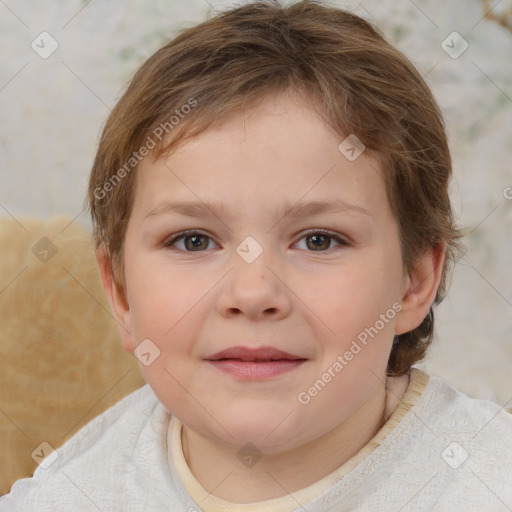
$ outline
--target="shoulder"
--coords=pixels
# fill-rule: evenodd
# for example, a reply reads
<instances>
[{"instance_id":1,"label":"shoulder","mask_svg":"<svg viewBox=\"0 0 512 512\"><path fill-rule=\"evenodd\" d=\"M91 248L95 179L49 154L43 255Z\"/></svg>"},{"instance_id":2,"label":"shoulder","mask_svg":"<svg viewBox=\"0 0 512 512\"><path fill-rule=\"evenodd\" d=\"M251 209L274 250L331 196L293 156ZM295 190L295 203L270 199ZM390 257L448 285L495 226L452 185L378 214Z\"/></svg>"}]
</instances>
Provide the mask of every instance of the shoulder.
<instances>
[{"instance_id":1,"label":"shoulder","mask_svg":"<svg viewBox=\"0 0 512 512\"><path fill-rule=\"evenodd\" d=\"M118 497L132 493L148 479L158 479L160 473L165 470L165 450L160 445L165 445L166 430L170 415L162 406L149 386L145 385L129 395L86 425L64 444L49 458L37 468L32 478L18 480L13 486L10 493L0 500L0 511L28 510L65 510L64 504L77 510L88 510L92 501L99 507L101 502L110 510L110 503ZM133 476L137 471L138 484Z\"/></svg>"},{"instance_id":2,"label":"shoulder","mask_svg":"<svg viewBox=\"0 0 512 512\"><path fill-rule=\"evenodd\" d=\"M512 502L512 415L502 406L490 400L470 397L445 381L431 375L424 391L413 408L408 422L408 440L414 443L414 449L409 443L409 448L418 460L413 464L419 473L430 474L432 479L430 486L436 487L440 507L434 510L450 510L462 506L467 510L477 510L476 506L484 507L498 506L499 502Z\"/></svg>"},{"instance_id":3,"label":"shoulder","mask_svg":"<svg viewBox=\"0 0 512 512\"><path fill-rule=\"evenodd\" d=\"M502 406L490 400L470 397L442 379L434 376L430 376L424 407L428 414L434 419L439 430L456 435L460 438L469 440L479 437L482 443L492 445L497 442L496 436L499 436L500 442L512 445L512 414Z\"/></svg>"},{"instance_id":4,"label":"shoulder","mask_svg":"<svg viewBox=\"0 0 512 512\"><path fill-rule=\"evenodd\" d=\"M145 429L148 422L160 404L149 386L146 385L128 395L116 404L95 418L81 429L69 440L56 450L58 455L55 466L57 468L62 467L78 455L86 454L90 450L97 449L99 441L101 444L112 443L117 444L126 442L139 435L141 431ZM46 473L40 466L34 474Z\"/></svg>"}]
</instances>

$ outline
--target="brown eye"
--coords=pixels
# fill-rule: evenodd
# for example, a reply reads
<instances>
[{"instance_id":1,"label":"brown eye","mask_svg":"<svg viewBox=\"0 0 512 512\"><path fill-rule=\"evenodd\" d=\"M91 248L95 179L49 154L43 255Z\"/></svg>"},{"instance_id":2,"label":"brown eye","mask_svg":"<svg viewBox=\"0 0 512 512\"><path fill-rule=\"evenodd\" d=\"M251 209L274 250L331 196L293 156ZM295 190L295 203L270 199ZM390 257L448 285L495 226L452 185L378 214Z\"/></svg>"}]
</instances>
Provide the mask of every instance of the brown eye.
<instances>
[{"instance_id":1,"label":"brown eye","mask_svg":"<svg viewBox=\"0 0 512 512\"><path fill-rule=\"evenodd\" d=\"M179 234L165 242L164 245L166 247L175 247L179 250L186 252L201 252L208 248L211 238L201 233L192 231ZM179 247L178 242L183 242Z\"/></svg>"},{"instance_id":2,"label":"brown eye","mask_svg":"<svg viewBox=\"0 0 512 512\"><path fill-rule=\"evenodd\" d=\"M306 241L305 245L307 250L311 252L325 252L332 248L333 244L332 245L333 240L338 246L345 246L349 244L340 237L335 234L327 232L317 230L315 231L311 231L301 238L301 241L304 240Z\"/></svg>"},{"instance_id":3,"label":"brown eye","mask_svg":"<svg viewBox=\"0 0 512 512\"><path fill-rule=\"evenodd\" d=\"M310 235L306 237L306 240L311 243L307 243L308 247L312 248L313 250L320 249L328 249L331 243L331 239L329 236L321 234L320 235L316 234L317 235Z\"/></svg>"},{"instance_id":4,"label":"brown eye","mask_svg":"<svg viewBox=\"0 0 512 512\"><path fill-rule=\"evenodd\" d=\"M183 238L185 246L187 249L192 251L199 250L207 248L208 244L207 237L200 235L190 235ZM206 239L206 244L205 242Z\"/></svg>"}]
</instances>

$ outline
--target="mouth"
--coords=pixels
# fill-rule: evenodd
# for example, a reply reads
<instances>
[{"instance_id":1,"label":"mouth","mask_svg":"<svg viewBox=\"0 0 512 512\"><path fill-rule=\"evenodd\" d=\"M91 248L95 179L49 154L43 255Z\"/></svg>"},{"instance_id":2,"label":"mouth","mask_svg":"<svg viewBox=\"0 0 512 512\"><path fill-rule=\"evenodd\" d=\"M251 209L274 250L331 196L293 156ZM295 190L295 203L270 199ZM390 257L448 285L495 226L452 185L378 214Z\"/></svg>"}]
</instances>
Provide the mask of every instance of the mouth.
<instances>
[{"instance_id":1,"label":"mouth","mask_svg":"<svg viewBox=\"0 0 512 512\"><path fill-rule=\"evenodd\" d=\"M238 360L246 362L267 362L283 360L296 361L305 359L300 356L283 351L270 346L266 346L258 348L254 348L239 346L235 346L224 350L210 356L206 359L211 361L228 360Z\"/></svg>"},{"instance_id":2,"label":"mouth","mask_svg":"<svg viewBox=\"0 0 512 512\"><path fill-rule=\"evenodd\" d=\"M247 347L238 346L224 350L206 358L207 361L220 370L244 380L259 380L269 378L297 368L303 364L307 359L302 357L267 346L254 349Z\"/></svg>"}]
</instances>

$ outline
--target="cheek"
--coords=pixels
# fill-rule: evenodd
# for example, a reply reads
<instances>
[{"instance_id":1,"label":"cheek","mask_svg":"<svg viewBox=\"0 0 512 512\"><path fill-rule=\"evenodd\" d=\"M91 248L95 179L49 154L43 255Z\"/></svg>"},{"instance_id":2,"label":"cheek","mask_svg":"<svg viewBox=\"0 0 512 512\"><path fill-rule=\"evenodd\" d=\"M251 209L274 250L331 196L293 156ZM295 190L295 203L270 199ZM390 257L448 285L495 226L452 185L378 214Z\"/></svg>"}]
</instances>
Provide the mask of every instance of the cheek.
<instances>
[{"instance_id":1,"label":"cheek","mask_svg":"<svg viewBox=\"0 0 512 512\"><path fill-rule=\"evenodd\" d=\"M323 368L328 368L336 362L338 356L342 356L344 371L347 379L357 381L357 372L369 373L369 369L378 374L385 368L391 349L397 312L400 307L397 280L400 276L401 268L394 258L382 253L375 253L369 258L362 254L360 258L355 258L337 271L318 279L308 295L305 290L298 296L310 298L311 308L323 322L318 324L326 327L320 327L325 334L318 337L323 346L324 354Z\"/></svg>"},{"instance_id":2,"label":"cheek","mask_svg":"<svg viewBox=\"0 0 512 512\"><path fill-rule=\"evenodd\" d=\"M130 306L133 329L138 341L148 338L155 343L163 354L173 353L170 361L174 366L182 364L187 356L193 355L194 343L207 312L207 308L211 306L205 296L216 282L211 275L202 277L183 269L164 264L149 263L133 256L127 260L127 281L129 294L128 298Z\"/></svg>"},{"instance_id":3,"label":"cheek","mask_svg":"<svg viewBox=\"0 0 512 512\"><path fill-rule=\"evenodd\" d=\"M179 302L178 297L193 287L193 283L186 287L180 280L179 272L163 262L158 260L150 251L146 251L137 246L136 242L127 245L125 260L125 267L129 304L134 322L165 321L169 322L173 319L167 317L176 311L175 303Z\"/></svg>"},{"instance_id":4,"label":"cheek","mask_svg":"<svg viewBox=\"0 0 512 512\"><path fill-rule=\"evenodd\" d=\"M399 297L397 281L400 277L400 270L394 261L387 266L385 257L366 258L362 254L360 258L355 258L338 270L327 273L322 277L316 275L314 287L305 288L300 296L309 297L313 306L321 309L334 325L366 324L375 322Z\"/></svg>"},{"instance_id":5,"label":"cheek","mask_svg":"<svg viewBox=\"0 0 512 512\"><path fill-rule=\"evenodd\" d=\"M130 308L134 335L139 343L143 340L149 339L156 347L157 357L148 365L140 364L140 369L144 377L167 410L174 414L176 410L186 410L190 405L187 393L183 393L182 385L189 390L194 372L193 357L194 343L197 337L198 328L201 324L201 315L206 314L200 300L206 291L193 279L186 278L187 274L165 266L152 265L133 256L127 262L126 266Z\"/></svg>"}]
</instances>

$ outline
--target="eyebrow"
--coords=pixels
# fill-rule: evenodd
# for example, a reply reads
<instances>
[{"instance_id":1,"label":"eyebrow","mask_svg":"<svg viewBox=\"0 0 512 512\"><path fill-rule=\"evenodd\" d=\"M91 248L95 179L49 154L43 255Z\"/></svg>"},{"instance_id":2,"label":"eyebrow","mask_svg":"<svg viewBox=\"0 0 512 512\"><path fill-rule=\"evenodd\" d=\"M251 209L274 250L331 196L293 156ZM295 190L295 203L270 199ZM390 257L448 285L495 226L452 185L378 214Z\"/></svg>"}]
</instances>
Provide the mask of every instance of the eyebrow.
<instances>
[{"instance_id":1,"label":"eyebrow","mask_svg":"<svg viewBox=\"0 0 512 512\"><path fill-rule=\"evenodd\" d=\"M277 212L277 218L281 219L286 216L294 218L331 213L358 214L372 218L372 215L367 210L360 206L349 203L341 199L329 202L315 201L294 203L286 202L283 206L281 210ZM212 213L219 217L232 220L240 216L222 204L205 202L187 202L174 200L161 205L147 213L146 218L168 213L174 213L186 216L199 218L211 216Z\"/></svg>"}]
</instances>

